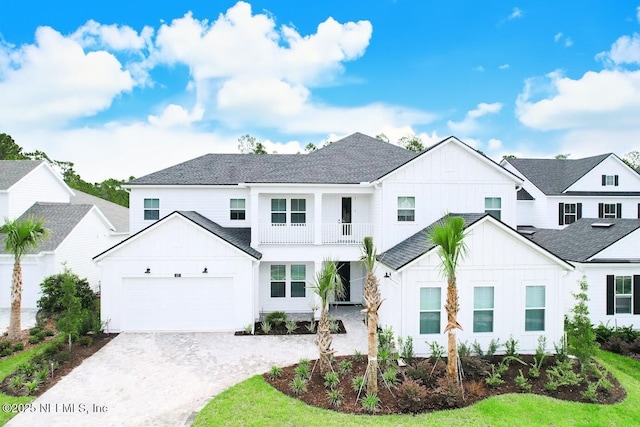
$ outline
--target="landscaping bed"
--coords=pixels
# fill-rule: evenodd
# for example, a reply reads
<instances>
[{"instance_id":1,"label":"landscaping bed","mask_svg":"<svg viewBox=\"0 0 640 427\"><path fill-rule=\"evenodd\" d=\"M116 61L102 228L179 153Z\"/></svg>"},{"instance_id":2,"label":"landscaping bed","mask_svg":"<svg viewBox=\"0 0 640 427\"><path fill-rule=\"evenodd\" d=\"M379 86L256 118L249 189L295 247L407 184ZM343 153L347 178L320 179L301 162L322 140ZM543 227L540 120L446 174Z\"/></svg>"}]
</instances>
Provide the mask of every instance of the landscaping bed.
<instances>
[{"instance_id":1,"label":"landscaping bed","mask_svg":"<svg viewBox=\"0 0 640 427\"><path fill-rule=\"evenodd\" d=\"M290 318L285 312L279 311L265 314L262 320L256 322L252 325L248 325L245 330L235 332L236 336L251 335L311 335L317 333L318 324L318 320L298 320ZM332 334L345 334L346 330L342 321L334 318L329 318L329 329Z\"/></svg>"}]
</instances>

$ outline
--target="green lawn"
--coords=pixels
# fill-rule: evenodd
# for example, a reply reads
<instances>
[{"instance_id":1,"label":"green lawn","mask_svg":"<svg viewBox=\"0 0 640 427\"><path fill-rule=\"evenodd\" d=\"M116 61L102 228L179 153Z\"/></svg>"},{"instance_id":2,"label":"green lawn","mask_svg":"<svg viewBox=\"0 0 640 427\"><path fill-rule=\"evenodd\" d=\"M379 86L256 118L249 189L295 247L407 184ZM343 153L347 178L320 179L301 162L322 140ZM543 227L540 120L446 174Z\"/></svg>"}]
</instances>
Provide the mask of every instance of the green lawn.
<instances>
[{"instance_id":1,"label":"green lawn","mask_svg":"<svg viewBox=\"0 0 640 427\"><path fill-rule=\"evenodd\" d=\"M34 356L43 351L47 343L43 343L15 356L12 356L0 361L0 381L4 380L8 375L15 371L18 366L30 360ZM32 401L36 398L32 396L18 397L11 396L1 393L0 393L0 405L9 404L25 404ZM16 414L0 409L0 425L4 425Z\"/></svg>"},{"instance_id":2,"label":"green lawn","mask_svg":"<svg viewBox=\"0 0 640 427\"><path fill-rule=\"evenodd\" d=\"M419 415L357 416L322 410L305 404L282 394L266 383L261 376L255 376L223 392L206 405L195 419L194 426L262 426L267 425L290 426L381 426L450 425L489 426L538 425L569 426L621 426L640 425L640 363L626 357L599 351L597 358L620 382L627 391L627 398L622 403L614 405L599 405L569 402L528 394L513 394L490 398L466 408Z\"/></svg>"}]
</instances>

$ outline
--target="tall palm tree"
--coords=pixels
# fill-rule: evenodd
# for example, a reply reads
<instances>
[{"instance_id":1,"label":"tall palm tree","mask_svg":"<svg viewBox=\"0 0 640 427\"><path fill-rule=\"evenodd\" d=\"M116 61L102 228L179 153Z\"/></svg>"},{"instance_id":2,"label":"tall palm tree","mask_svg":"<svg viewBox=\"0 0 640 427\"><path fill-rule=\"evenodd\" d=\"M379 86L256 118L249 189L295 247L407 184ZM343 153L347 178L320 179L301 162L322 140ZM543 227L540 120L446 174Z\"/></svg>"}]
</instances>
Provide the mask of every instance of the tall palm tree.
<instances>
[{"instance_id":1,"label":"tall palm tree","mask_svg":"<svg viewBox=\"0 0 640 427\"><path fill-rule=\"evenodd\" d=\"M364 294L364 307L363 312L367 313L368 347L368 362L366 384L368 394L378 393L377 373L378 369L377 357L378 353L378 338L377 334L378 318L378 310L382 302L379 287L379 282L374 273L376 258L376 249L374 245L372 237L365 237L363 241L362 250L363 254L361 259L366 269L366 280L363 288Z\"/></svg>"},{"instance_id":2,"label":"tall palm tree","mask_svg":"<svg viewBox=\"0 0 640 427\"><path fill-rule=\"evenodd\" d=\"M36 249L41 242L47 237L48 231L44 226L44 221L41 219L28 218L12 220L5 219L5 223L0 228L0 234L5 234L5 247L6 251L13 254L14 258L11 293L11 309L8 336L9 340L17 340L21 338L21 326L20 322L21 302L23 284L22 281L21 257L30 249Z\"/></svg>"},{"instance_id":3,"label":"tall palm tree","mask_svg":"<svg viewBox=\"0 0 640 427\"><path fill-rule=\"evenodd\" d=\"M310 287L321 298L321 310L317 333L316 343L319 351L319 368L321 373L325 373L331 370L330 358L334 351L331 347L332 340L329 327L329 320L328 311L329 301L331 297L341 297L344 293L344 287L338 271L337 264L333 261L325 260L320 271L316 272L315 284Z\"/></svg>"},{"instance_id":4,"label":"tall palm tree","mask_svg":"<svg viewBox=\"0 0 640 427\"><path fill-rule=\"evenodd\" d=\"M447 298L445 307L447 314L447 323L444 332L448 334L448 343L447 372L449 377L458 380L457 349L455 328L462 330L462 326L457 322L457 314L459 310L459 301L456 283L456 272L459 261L463 258L467 250L464 240L466 236L464 219L460 217L447 216L442 224L436 224L429 233L429 238L433 244L439 247L438 254L441 260L441 265L442 271L447 280Z\"/></svg>"}]
</instances>

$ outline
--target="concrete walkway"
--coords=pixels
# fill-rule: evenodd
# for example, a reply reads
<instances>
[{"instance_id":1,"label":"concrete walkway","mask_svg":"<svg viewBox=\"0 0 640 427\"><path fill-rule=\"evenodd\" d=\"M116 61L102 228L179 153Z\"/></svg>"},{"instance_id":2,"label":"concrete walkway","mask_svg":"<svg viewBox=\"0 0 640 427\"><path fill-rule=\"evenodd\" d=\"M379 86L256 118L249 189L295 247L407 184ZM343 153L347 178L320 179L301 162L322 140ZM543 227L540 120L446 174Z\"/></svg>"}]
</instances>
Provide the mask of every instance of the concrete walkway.
<instances>
[{"instance_id":1,"label":"concrete walkway","mask_svg":"<svg viewBox=\"0 0 640 427\"><path fill-rule=\"evenodd\" d=\"M7 426L188 426L196 413L216 395L233 385L250 377L264 372L274 365L286 366L295 363L301 358L317 359L317 349L313 343L314 335L285 336L235 336L231 333L125 333L120 335L33 402L31 408L13 418ZM334 335L333 346L338 355L352 354L356 349L366 354L366 331L360 306L331 308L331 315L343 321L348 334Z\"/></svg>"}]
</instances>

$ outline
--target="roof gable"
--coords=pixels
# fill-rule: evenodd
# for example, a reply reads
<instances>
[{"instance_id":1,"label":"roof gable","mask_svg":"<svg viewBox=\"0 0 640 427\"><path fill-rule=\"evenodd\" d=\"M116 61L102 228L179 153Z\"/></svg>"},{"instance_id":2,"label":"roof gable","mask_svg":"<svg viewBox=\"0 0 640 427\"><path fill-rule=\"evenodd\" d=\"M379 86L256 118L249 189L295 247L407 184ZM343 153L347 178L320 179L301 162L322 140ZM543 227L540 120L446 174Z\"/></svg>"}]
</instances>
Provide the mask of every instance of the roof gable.
<instances>
[{"instance_id":1,"label":"roof gable","mask_svg":"<svg viewBox=\"0 0 640 427\"><path fill-rule=\"evenodd\" d=\"M42 160L38 161L34 160L0 160L0 190L7 190L45 161Z\"/></svg>"},{"instance_id":2,"label":"roof gable","mask_svg":"<svg viewBox=\"0 0 640 427\"><path fill-rule=\"evenodd\" d=\"M91 204L96 206L116 231L120 233L128 232L129 228L129 209L125 207L109 201L75 189L75 195L71 197L70 204Z\"/></svg>"}]
</instances>

